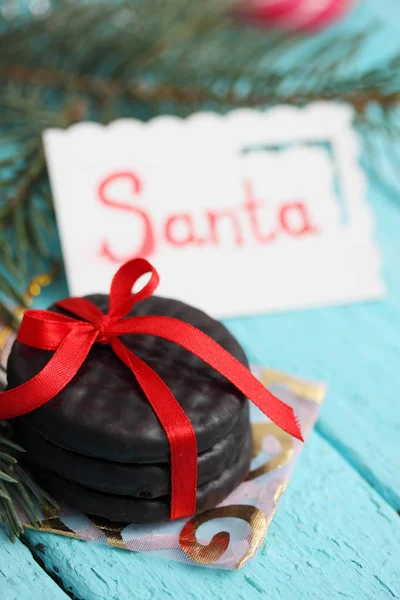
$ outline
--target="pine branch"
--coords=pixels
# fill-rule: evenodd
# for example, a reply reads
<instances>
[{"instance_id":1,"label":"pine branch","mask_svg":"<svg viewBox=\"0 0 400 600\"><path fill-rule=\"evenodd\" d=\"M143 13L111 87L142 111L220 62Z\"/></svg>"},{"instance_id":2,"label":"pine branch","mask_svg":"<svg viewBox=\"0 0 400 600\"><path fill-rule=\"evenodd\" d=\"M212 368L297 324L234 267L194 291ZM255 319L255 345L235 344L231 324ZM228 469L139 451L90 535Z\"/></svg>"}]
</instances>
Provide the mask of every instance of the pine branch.
<instances>
[{"instance_id":1,"label":"pine branch","mask_svg":"<svg viewBox=\"0 0 400 600\"><path fill-rule=\"evenodd\" d=\"M57 508L55 501L39 486L34 482L29 474L18 462L19 456L26 451L12 440L12 430L8 424L0 421L0 524L4 521L8 528L10 537L13 541L23 533L23 526L17 510L22 510L33 526L40 526L41 522L38 506L49 505Z\"/></svg>"},{"instance_id":2,"label":"pine branch","mask_svg":"<svg viewBox=\"0 0 400 600\"><path fill-rule=\"evenodd\" d=\"M18 462L21 455L25 450L14 441L11 425L4 421L0 421L0 526L4 521L8 528L10 537L13 540L23 532L23 525L18 514L18 510L22 511L25 516L33 526L40 526L41 522L38 508L44 506L52 506L57 508L57 504L41 487L37 485L29 474ZM11 325L11 329L0 328L0 348L10 333L18 328L19 318L25 307L30 306L34 297L40 293L42 287L51 283L58 270L57 264L53 273L39 275L33 278L28 287L22 295L18 293L14 296L14 290L9 290L10 296L14 297L17 306L12 309L6 308L6 313L2 312L4 308L0 302L0 318L6 316ZM6 369L0 364L0 392L5 388Z\"/></svg>"},{"instance_id":3,"label":"pine branch","mask_svg":"<svg viewBox=\"0 0 400 600\"><path fill-rule=\"evenodd\" d=\"M64 0L46 19L28 21L24 19L18 20L0 35L1 63L10 65L20 63L37 67L47 65L61 70L67 61L74 71L82 73L98 72L100 62L106 75L110 68L120 76L125 75L127 69L141 71L158 61L203 31L214 31L220 28L224 17L235 4L235 0L203 0L200 4L187 0L125 0L113 2L87 2L80 0Z\"/></svg>"},{"instance_id":4,"label":"pine branch","mask_svg":"<svg viewBox=\"0 0 400 600\"><path fill-rule=\"evenodd\" d=\"M101 79L48 69L36 69L18 65L13 68L0 66L0 79L32 85L39 85L67 92L72 89L77 93L82 92L93 96L100 101L105 98L109 101L132 100L142 100L148 102L170 102L188 104L202 104L212 101L218 101L221 105L232 106L263 106L284 103L299 105L312 101L338 99L337 86L338 82L329 79L319 85L318 90L298 90L288 93L276 91L250 91L246 94L238 92L232 89L218 94L207 87L181 86L170 84L159 84L152 86L142 82L126 82L121 79ZM375 103L386 109L396 106L400 103L400 91L385 91L385 85L388 79L392 80L392 74L384 69L381 79L365 87L370 77L370 72L364 73L362 77L343 79L340 83L341 90L339 99L353 105L357 113L363 114L369 104Z\"/></svg>"},{"instance_id":5,"label":"pine branch","mask_svg":"<svg viewBox=\"0 0 400 600\"><path fill-rule=\"evenodd\" d=\"M0 99L0 147L4 153L0 160L0 229L2 233L0 237L0 319L6 326L15 327L17 322L14 312L11 307L15 302L22 307L26 307L24 292L27 285L28 273L52 268L54 260L50 260L50 250L56 235L54 213L48 184L45 160L41 140L42 128L57 126L64 127L82 118L82 102L67 101L57 110L49 110L40 99L30 94L26 99L13 88L10 92Z\"/></svg>"},{"instance_id":6,"label":"pine branch","mask_svg":"<svg viewBox=\"0 0 400 600\"><path fill-rule=\"evenodd\" d=\"M78 93L88 95L98 103L135 102L180 104L183 111L210 103L218 106L269 105L284 101L295 105L315 99L338 97L360 107L373 101L390 105L398 101L400 56L361 75L348 74L349 60L359 53L377 26L374 22L368 30L358 32L346 38L334 33L312 46L301 36L293 34L269 33L245 26L232 18L231 10L237 0L205 0L201 3L185 0L121 0L117 2L84 2L76 0L65 0L44 19L17 21L14 26L0 34L0 79L29 85L31 89L56 89L70 95ZM296 55L297 61L287 60L291 53Z\"/></svg>"},{"instance_id":7,"label":"pine branch","mask_svg":"<svg viewBox=\"0 0 400 600\"><path fill-rule=\"evenodd\" d=\"M359 53L377 25L344 38L333 33L311 45L300 36L266 32L243 26L232 18L231 10L237 0L205 0L201 3L184 0L122 0L111 3L64 0L45 18L17 20L7 29L0 32L0 110L0 260L4 276L0 278L0 316L11 324L9 302L16 299L25 284L28 271L40 269L47 261L55 224L40 138L46 127L64 127L85 117L103 122L122 116L136 116L139 110L141 118L167 112L184 116L193 111L208 108L223 111L236 106L271 106L282 103L301 105L317 100L339 99L353 105L357 116L355 123L363 133L378 132L387 136L389 145L394 148L400 135L396 119L400 98L400 54L364 73L349 72L349 59Z\"/></svg>"},{"instance_id":8,"label":"pine branch","mask_svg":"<svg viewBox=\"0 0 400 600\"><path fill-rule=\"evenodd\" d=\"M367 31L358 32L345 39L334 33L312 47L302 36L259 31L236 22L229 13L236 0L205 0L200 4L186 0L126 0L116 3L92 3L70 0L64 2L45 19L20 22L0 36L0 79L27 85L31 88L59 90L67 94L84 94L99 104L143 102L150 104L178 104L177 110L185 113L209 104L216 108L235 106L267 106L282 102L298 104L320 99L340 98L353 104L360 112L372 101L390 107L398 102L400 85L398 69L400 56L361 75L348 74L349 60L360 52L377 24L373 23ZM298 58L295 62L286 60L292 51Z\"/></svg>"},{"instance_id":9,"label":"pine branch","mask_svg":"<svg viewBox=\"0 0 400 600\"><path fill-rule=\"evenodd\" d=\"M12 78L36 71L38 85L50 75L51 80L46 83L60 85L60 76L66 76L65 86L79 87L85 91L105 92L107 83L113 79L119 91L128 89L131 96L136 91L147 96L149 88L163 84L167 86L163 93L171 100L177 99L170 89L178 90L181 86L207 88L211 92L214 85L232 88L244 80L274 88L289 76L299 79L297 85L309 81L311 75L318 75L322 64L326 65L324 69L330 76L345 69L347 59L360 51L370 31L359 32L344 40L335 33L310 52L309 45L302 36L260 31L237 22L231 16L230 9L237 4L236 0L204 0L200 4L187 0L127 0L115 3L87 3L75 0L65 1L45 19L20 22L0 35L0 67L7 76ZM285 57L293 51L302 58L294 69L283 65ZM20 73L13 74L15 67ZM203 91L200 101L205 100Z\"/></svg>"}]
</instances>

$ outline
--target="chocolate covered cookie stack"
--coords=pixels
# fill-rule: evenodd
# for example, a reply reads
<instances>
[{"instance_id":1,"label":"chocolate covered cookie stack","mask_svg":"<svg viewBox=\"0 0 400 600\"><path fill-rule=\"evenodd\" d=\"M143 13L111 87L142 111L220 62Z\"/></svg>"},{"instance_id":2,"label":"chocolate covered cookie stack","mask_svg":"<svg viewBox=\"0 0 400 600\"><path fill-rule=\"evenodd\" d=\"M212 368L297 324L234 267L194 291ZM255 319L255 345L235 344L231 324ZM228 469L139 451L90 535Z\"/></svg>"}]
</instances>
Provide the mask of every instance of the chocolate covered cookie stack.
<instances>
[{"instance_id":1,"label":"chocolate covered cookie stack","mask_svg":"<svg viewBox=\"0 0 400 600\"><path fill-rule=\"evenodd\" d=\"M91 348L83 364L68 384L47 403L13 421L19 441L25 447L35 474L54 497L85 512L112 520L139 523L165 521L170 518L171 480L170 446L166 434L142 389L132 373L107 344L95 344ZM247 399L235 386L197 356L172 341L154 336L128 333L119 337L125 346L155 371L167 385L190 420L196 436L198 457L197 511L213 507L220 502L246 477L251 459L252 446ZM245 354L238 343L225 327L202 312L178 301L152 296L135 304L128 316L160 315L179 319L207 334L241 363L247 366ZM8 365L8 384L9 390L31 379L43 369L53 355L53 351L40 349L15 341ZM106 294L86 297L103 312L107 314L109 298ZM50 310L59 314L69 314L63 309L53 305Z\"/></svg>"}]
</instances>

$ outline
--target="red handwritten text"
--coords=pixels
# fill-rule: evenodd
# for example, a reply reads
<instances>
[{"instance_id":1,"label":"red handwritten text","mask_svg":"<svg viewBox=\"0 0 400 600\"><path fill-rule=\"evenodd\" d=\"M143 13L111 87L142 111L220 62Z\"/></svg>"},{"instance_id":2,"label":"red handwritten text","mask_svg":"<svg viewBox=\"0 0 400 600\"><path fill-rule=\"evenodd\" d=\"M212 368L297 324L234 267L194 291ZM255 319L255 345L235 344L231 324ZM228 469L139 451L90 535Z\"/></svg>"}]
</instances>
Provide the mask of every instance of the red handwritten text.
<instances>
[{"instance_id":1,"label":"red handwritten text","mask_svg":"<svg viewBox=\"0 0 400 600\"><path fill-rule=\"evenodd\" d=\"M204 216L207 227L207 234L200 235L195 216L188 212L176 213L167 216L161 225L161 235L156 236L155 227L152 217L144 208L120 200L114 197L110 189L111 184L122 181L128 182L132 190L132 199L135 200L142 193L142 183L137 174L129 171L121 171L110 174L98 186L98 195L100 202L114 210L124 210L140 223L141 236L139 245L135 243L135 249L130 255L120 256L114 251L108 241L102 241L100 251L102 256L113 262L120 263L136 256L149 257L156 251L160 242L177 248L194 247L222 247L223 242L221 238L220 227L228 227L231 235L231 244L235 247L245 246L245 232L249 230L253 240L260 245L268 245L281 236L299 237L317 234L319 229L312 223L310 215L304 202L298 200L285 202L275 210L275 225L268 230L263 230L259 211L265 208L265 202L255 198L252 184L249 180L244 181L244 200L241 206L219 210L205 210Z\"/></svg>"}]
</instances>

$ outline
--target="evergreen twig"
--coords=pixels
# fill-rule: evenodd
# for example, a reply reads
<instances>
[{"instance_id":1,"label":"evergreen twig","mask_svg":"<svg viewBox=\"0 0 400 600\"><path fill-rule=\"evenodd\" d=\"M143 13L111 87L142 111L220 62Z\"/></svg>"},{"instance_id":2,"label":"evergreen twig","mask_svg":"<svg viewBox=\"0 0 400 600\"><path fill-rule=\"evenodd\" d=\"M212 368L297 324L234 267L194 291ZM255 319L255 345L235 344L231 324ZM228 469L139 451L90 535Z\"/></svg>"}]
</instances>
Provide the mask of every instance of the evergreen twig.
<instances>
[{"instance_id":1,"label":"evergreen twig","mask_svg":"<svg viewBox=\"0 0 400 600\"><path fill-rule=\"evenodd\" d=\"M6 424L0 422L0 524L4 521L8 528L10 537L13 540L23 532L23 526L18 510L22 512L33 526L39 526L41 522L39 507L45 505L57 506L53 499L39 486L35 483L27 471L18 464L18 455L25 450L10 439L12 433L11 428Z\"/></svg>"},{"instance_id":2,"label":"evergreen twig","mask_svg":"<svg viewBox=\"0 0 400 600\"><path fill-rule=\"evenodd\" d=\"M43 19L17 19L7 28L0 29L0 231L0 318L10 325L16 325L8 304L20 296L28 272L48 263L55 223L41 141L42 130L49 127L63 127L86 118L105 122L120 116L148 117L167 112L183 115L206 108L223 111L236 106L271 106L282 103L301 105L317 100L341 99L354 107L360 131L385 133L393 148L400 136L400 129L397 124L400 99L400 54L362 73L351 72L348 67L349 60L358 54L378 26L375 22L368 31L359 31L343 39L335 32L310 45L302 36L259 31L234 20L231 11L237 0L205 0L201 3L185 0L121 0L111 3L104 1L63 0ZM371 108L379 107L379 116L371 117ZM289 60L291 52L296 54L296 60Z\"/></svg>"},{"instance_id":3,"label":"evergreen twig","mask_svg":"<svg viewBox=\"0 0 400 600\"><path fill-rule=\"evenodd\" d=\"M152 86L140 81L127 82L121 79L106 78L102 79L44 68L37 69L19 65L13 67L0 67L0 79L34 85L40 85L68 92L71 87L76 91L92 95L100 101L105 97L109 100L142 100L148 102L169 102L202 104L213 100L229 106L262 106L281 103L300 105L311 101L339 99L352 105L358 113L362 114L370 103L375 103L384 108L391 108L400 104L400 91L387 91L382 85L390 75L384 72L383 77L367 87L363 87L363 81L368 81L368 72L362 76L341 80L341 92L339 97L336 89L337 83L328 79L323 86L313 90L301 89L286 93L271 89L252 91L245 94L232 89L219 94L207 87L178 85L163 83Z\"/></svg>"}]
</instances>

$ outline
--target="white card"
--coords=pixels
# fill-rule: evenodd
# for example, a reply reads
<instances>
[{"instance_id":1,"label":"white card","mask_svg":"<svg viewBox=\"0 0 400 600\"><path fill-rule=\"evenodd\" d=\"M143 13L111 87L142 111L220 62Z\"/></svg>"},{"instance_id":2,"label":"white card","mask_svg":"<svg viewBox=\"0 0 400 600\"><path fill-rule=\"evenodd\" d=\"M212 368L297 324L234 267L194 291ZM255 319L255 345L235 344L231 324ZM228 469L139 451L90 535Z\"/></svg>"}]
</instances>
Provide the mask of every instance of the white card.
<instances>
[{"instance_id":1,"label":"white card","mask_svg":"<svg viewBox=\"0 0 400 600\"><path fill-rule=\"evenodd\" d=\"M317 103L302 109L284 106L264 112L242 109L223 116L201 112L185 120L168 116L156 118L147 123L131 120L119 120L107 126L84 122L65 130L49 130L43 135L71 296L108 291L112 276L122 262L136 256L146 256L161 273L160 294L177 298L196 306L217 317L310 307L379 298L384 294L379 253L373 238L373 219L365 199L365 179L358 162L358 140L351 126L352 110L346 106L329 103Z\"/></svg>"}]
</instances>

